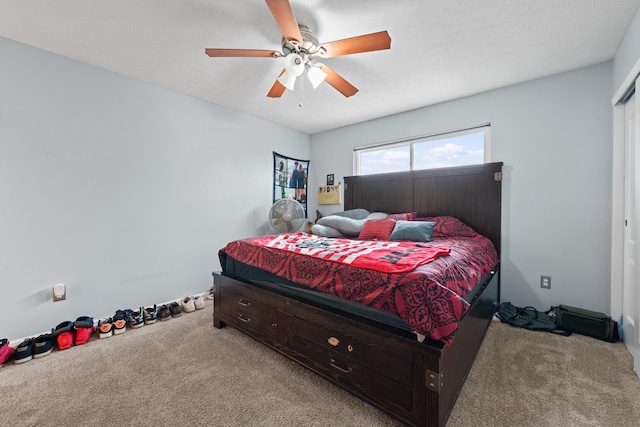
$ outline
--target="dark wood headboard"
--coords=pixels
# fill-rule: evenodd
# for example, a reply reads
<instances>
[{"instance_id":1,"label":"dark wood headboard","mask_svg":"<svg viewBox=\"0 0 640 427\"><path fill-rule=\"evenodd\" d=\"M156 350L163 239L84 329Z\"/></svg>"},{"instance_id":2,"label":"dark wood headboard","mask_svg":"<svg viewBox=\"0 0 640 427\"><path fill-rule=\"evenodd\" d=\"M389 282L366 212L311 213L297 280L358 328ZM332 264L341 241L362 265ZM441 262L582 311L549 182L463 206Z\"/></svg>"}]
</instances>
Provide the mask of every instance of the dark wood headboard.
<instances>
[{"instance_id":1,"label":"dark wood headboard","mask_svg":"<svg viewBox=\"0 0 640 427\"><path fill-rule=\"evenodd\" d=\"M364 208L372 212L403 213L416 211L419 217L447 215L456 217L490 239L500 256L501 226L501 196L502 162L478 165L372 175L345 177L344 196L345 200L344 209Z\"/></svg>"}]
</instances>

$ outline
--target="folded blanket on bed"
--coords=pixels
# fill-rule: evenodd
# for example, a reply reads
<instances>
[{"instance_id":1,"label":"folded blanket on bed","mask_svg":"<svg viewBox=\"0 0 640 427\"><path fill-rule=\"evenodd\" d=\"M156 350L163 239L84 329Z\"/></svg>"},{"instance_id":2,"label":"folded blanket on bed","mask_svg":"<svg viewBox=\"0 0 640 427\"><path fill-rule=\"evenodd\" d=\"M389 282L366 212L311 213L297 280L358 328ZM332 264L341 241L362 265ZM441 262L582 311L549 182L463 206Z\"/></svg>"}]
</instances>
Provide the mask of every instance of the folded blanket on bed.
<instances>
[{"instance_id":1,"label":"folded blanket on bed","mask_svg":"<svg viewBox=\"0 0 640 427\"><path fill-rule=\"evenodd\" d=\"M450 253L450 248L440 247L425 243L398 241L386 241L358 240L322 237L303 233L277 235L265 245L268 247L296 253L361 268L365 268L386 273L402 273L410 271L439 257Z\"/></svg>"}]
</instances>

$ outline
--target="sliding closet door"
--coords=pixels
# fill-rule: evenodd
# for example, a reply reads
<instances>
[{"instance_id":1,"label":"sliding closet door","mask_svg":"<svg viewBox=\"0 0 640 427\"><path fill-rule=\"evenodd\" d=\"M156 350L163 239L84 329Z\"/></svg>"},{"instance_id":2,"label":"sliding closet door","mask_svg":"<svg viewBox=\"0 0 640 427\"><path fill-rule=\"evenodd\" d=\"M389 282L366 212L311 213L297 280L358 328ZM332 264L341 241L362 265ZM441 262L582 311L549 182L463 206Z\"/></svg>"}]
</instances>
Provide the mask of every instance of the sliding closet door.
<instances>
[{"instance_id":1,"label":"sliding closet door","mask_svg":"<svg viewBox=\"0 0 640 427\"><path fill-rule=\"evenodd\" d=\"M640 109L636 108L637 95L633 95L625 105L625 175L624 184L625 188L624 203L625 222L624 233L624 257L622 303L623 316L622 320L625 343L634 358L634 370L640 374L640 249L638 244L640 221L640 146L638 142L640 121L638 117Z\"/></svg>"}]
</instances>

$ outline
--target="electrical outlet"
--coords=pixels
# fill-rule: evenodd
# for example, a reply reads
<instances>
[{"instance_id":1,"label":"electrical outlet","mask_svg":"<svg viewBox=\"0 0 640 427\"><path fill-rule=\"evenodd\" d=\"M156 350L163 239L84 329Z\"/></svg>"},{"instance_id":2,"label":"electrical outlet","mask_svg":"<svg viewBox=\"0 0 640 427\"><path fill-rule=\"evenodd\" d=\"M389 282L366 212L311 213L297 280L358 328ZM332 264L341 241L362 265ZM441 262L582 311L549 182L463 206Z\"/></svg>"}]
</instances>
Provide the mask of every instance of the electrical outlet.
<instances>
[{"instance_id":1,"label":"electrical outlet","mask_svg":"<svg viewBox=\"0 0 640 427\"><path fill-rule=\"evenodd\" d=\"M543 276L545 275L541 276L540 287L546 289L550 289L551 287L551 276Z\"/></svg>"},{"instance_id":2,"label":"electrical outlet","mask_svg":"<svg viewBox=\"0 0 640 427\"><path fill-rule=\"evenodd\" d=\"M66 300L66 286L63 284L58 284L53 287L52 293L53 295L53 300L54 302Z\"/></svg>"}]
</instances>

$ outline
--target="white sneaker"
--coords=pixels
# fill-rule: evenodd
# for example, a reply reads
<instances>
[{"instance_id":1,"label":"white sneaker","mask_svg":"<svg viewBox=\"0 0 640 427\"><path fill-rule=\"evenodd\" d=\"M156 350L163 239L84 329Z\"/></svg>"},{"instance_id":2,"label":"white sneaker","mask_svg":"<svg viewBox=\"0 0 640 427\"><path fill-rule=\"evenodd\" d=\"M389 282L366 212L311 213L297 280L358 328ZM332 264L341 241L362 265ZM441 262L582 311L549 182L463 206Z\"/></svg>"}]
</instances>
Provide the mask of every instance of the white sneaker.
<instances>
[{"instance_id":1,"label":"white sneaker","mask_svg":"<svg viewBox=\"0 0 640 427\"><path fill-rule=\"evenodd\" d=\"M182 309L182 311L187 312L187 313L195 311L196 307L193 298L192 298L188 296L186 297L180 301L180 305Z\"/></svg>"},{"instance_id":2,"label":"white sneaker","mask_svg":"<svg viewBox=\"0 0 640 427\"><path fill-rule=\"evenodd\" d=\"M198 310L203 309L204 307L204 297L201 295L197 296L194 296L193 299L195 305L195 309Z\"/></svg>"}]
</instances>

